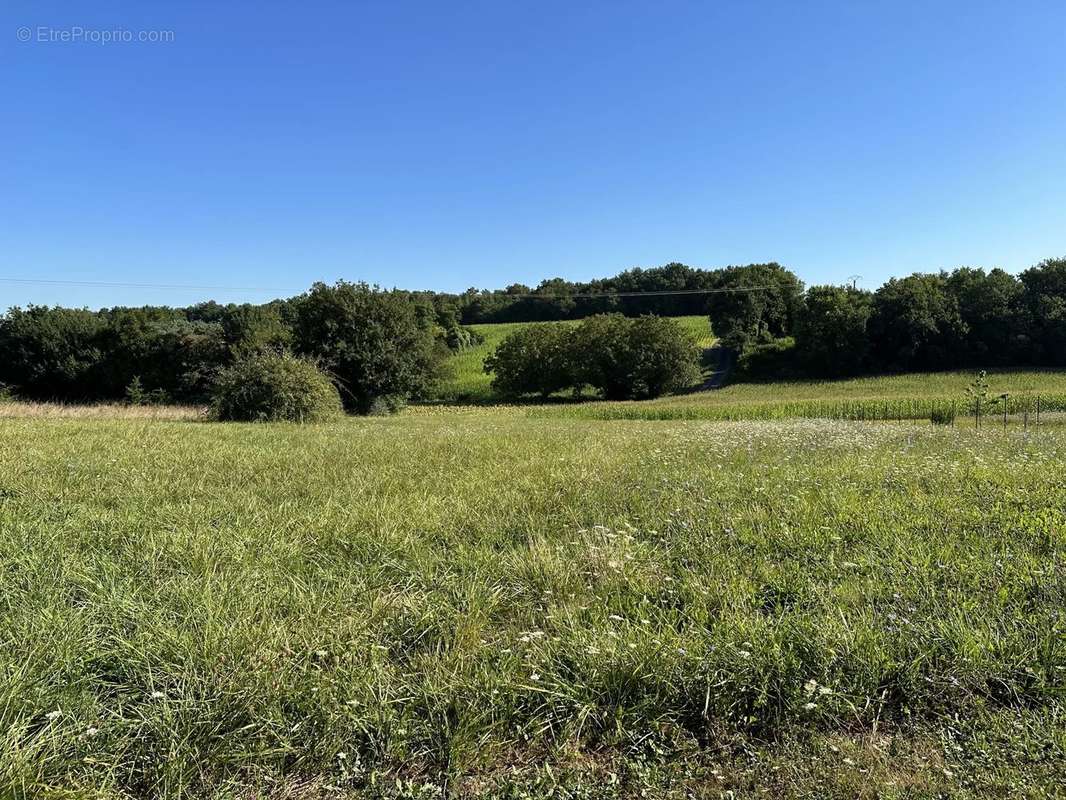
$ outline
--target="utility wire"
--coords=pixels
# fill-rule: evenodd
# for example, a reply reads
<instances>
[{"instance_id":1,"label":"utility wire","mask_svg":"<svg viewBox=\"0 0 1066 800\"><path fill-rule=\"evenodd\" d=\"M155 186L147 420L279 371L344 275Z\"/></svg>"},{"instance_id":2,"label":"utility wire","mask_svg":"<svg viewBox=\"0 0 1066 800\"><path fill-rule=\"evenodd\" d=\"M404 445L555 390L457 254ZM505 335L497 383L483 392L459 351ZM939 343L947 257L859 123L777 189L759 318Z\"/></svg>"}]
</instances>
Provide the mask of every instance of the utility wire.
<instances>
[{"instance_id":1,"label":"utility wire","mask_svg":"<svg viewBox=\"0 0 1066 800\"><path fill-rule=\"evenodd\" d=\"M615 292L551 294L541 293L510 293L500 290L492 292L493 295L509 298L532 299L536 298L552 300L574 298L648 297L653 296L688 295L710 294L736 292L748 292L774 289L779 287L767 286L758 286L754 287L735 287L712 289L656 290L640 292Z\"/></svg>"},{"instance_id":2,"label":"utility wire","mask_svg":"<svg viewBox=\"0 0 1066 800\"><path fill-rule=\"evenodd\" d=\"M711 289L695 289L616 292L584 292L561 294L533 293L511 293L501 290L492 290L489 295L505 298L558 300L572 298L588 299L712 294L737 292L741 293L773 289L779 287L767 286L731 287ZM23 285L55 285L89 287L213 291L245 291L282 292L286 290L267 287L243 287L207 285L161 284L49 279L35 279L0 277L0 282ZM410 290L415 293L421 290Z\"/></svg>"},{"instance_id":3,"label":"utility wire","mask_svg":"<svg viewBox=\"0 0 1066 800\"><path fill-rule=\"evenodd\" d=\"M0 277L0 282L18 284L62 285L88 287L128 288L149 289L184 290L244 291L282 291L277 289L261 287L203 286L194 285L111 282L78 280L34 279Z\"/></svg>"}]
</instances>

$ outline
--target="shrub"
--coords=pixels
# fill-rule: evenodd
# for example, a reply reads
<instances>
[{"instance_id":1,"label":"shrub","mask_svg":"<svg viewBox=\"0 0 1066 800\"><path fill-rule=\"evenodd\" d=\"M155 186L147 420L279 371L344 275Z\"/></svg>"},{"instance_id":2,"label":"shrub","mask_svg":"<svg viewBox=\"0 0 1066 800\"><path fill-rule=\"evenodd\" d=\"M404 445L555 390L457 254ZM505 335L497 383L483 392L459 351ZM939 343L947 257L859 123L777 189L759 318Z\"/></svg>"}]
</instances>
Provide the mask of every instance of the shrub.
<instances>
[{"instance_id":1,"label":"shrub","mask_svg":"<svg viewBox=\"0 0 1066 800\"><path fill-rule=\"evenodd\" d=\"M737 362L737 373L739 377L754 378L762 378L781 377L796 372L795 341L792 337L784 337L773 341L749 346L741 354Z\"/></svg>"},{"instance_id":2,"label":"shrub","mask_svg":"<svg viewBox=\"0 0 1066 800\"><path fill-rule=\"evenodd\" d=\"M937 425L954 425L956 418L956 410L954 406L950 405L938 406L933 408L930 413L930 422Z\"/></svg>"},{"instance_id":3,"label":"shrub","mask_svg":"<svg viewBox=\"0 0 1066 800\"><path fill-rule=\"evenodd\" d=\"M509 335L485 361L484 372L494 374L491 387L502 395L540 394L543 398L563 389L575 386L571 363L572 330L560 324L545 323L532 325L520 329Z\"/></svg>"},{"instance_id":4,"label":"shrub","mask_svg":"<svg viewBox=\"0 0 1066 800\"><path fill-rule=\"evenodd\" d=\"M640 317L630 319L617 314L605 314L588 318L577 327L571 340L570 359L576 387L591 386L609 400L627 400L653 398L691 385L699 379L699 349L693 336L674 320L661 317Z\"/></svg>"},{"instance_id":5,"label":"shrub","mask_svg":"<svg viewBox=\"0 0 1066 800\"><path fill-rule=\"evenodd\" d=\"M700 350L693 336L676 322L667 318L648 316L631 319L618 314L608 314L589 318L576 329L573 336L572 359L575 382L579 385L588 385L599 390L606 399L647 399L690 386L698 380Z\"/></svg>"},{"instance_id":6,"label":"shrub","mask_svg":"<svg viewBox=\"0 0 1066 800\"><path fill-rule=\"evenodd\" d=\"M289 354L261 353L242 359L221 373L217 382L212 403L212 417L218 420L315 422L330 421L342 416L343 411L339 393L330 379L314 363Z\"/></svg>"},{"instance_id":7,"label":"shrub","mask_svg":"<svg viewBox=\"0 0 1066 800\"><path fill-rule=\"evenodd\" d=\"M530 325L509 335L485 362L485 371L494 375L492 388L504 395L536 394L546 396L570 387L577 393L585 386L593 387L608 399L641 399L654 397L692 385L699 379L699 347L691 333L672 319L650 316L629 319L618 313L589 317L576 329L556 324Z\"/></svg>"},{"instance_id":8,"label":"shrub","mask_svg":"<svg viewBox=\"0 0 1066 800\"><path fill-rule=\"evenodd\" d=\"M472 348L484 342L484 336L472 328L455 324L442 328L441 336L448 349L453 352L462 352Z\"/></svg>"}]
</instances>

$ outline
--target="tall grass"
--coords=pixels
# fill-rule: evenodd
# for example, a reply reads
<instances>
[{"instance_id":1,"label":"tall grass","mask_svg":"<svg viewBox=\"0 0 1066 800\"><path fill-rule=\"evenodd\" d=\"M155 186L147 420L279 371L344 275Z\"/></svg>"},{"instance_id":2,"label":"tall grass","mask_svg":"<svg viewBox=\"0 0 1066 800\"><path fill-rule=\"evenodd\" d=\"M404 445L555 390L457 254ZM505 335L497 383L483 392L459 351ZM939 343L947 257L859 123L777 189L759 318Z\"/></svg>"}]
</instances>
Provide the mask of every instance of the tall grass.
<instances>
[{"instance_id":1,"label":"tall grass","mask_svg":"<svg viewBox=\"0 0 1066 800\"><path fill-rule=\"evenodd\" d=\"M1066 757L1066 636L1064 432L1021 434L831 422L655 423L526 418L487 409L301 427L126 420L6 419L0 430L0 795L16 797L309 798L436 797L1045 796L1057 791Z\"/></svg>"},{"instance_id":2,"label":"tall grass","mask_svg":"<svg viewBox=\"0 0 1066 800\"><path fill-rule=\"evenodd\" d=\"M165 420L193 420L206 418L207 409L203 407L172 405L132 405L117 403L77 404L5 400L0 400L0 418L32 417L38 418L101 419Z\"/></svg>"}]
</instances>

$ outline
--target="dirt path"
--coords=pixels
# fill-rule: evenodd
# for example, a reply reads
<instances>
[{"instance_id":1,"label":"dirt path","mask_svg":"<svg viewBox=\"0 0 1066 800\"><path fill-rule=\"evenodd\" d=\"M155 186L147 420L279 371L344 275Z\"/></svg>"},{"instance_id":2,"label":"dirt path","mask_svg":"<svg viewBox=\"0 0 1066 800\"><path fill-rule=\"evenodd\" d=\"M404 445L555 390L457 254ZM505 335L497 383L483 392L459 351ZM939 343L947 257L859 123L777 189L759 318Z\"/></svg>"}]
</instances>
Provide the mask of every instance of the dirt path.
<instances>
[{"instance_id":1,"label":"dirt path","mask_svg":"<svg viewBox=\"0 0 1066 800\"><path fill-rule=\"evenodd\" d=\"M718 389L725 385L729 378L735 365L736 356L733 350L720 347L712 347L704 351L704 358L706 363L714 365L713 370L700 386L697 391Z\"/></svg>"}]
</instances>

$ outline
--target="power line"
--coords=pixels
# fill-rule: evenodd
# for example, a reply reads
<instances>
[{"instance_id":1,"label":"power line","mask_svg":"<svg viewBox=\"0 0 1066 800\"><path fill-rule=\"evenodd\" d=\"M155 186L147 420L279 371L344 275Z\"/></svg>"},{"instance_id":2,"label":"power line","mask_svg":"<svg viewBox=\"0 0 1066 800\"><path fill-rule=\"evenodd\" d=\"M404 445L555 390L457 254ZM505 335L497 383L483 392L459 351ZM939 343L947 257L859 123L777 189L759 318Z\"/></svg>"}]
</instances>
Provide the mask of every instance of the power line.
<instances>
[{"instance_id":1,"label":"power line","mask_svg":"<svg viewBox=\"0 0 1066 800\"><path fill-rule=\"evenodd\" d=\"M213 291L251 291L278 292L283 290L266 287L243 287L208 285L160 284L93 281L79 280L35 279L0 277L0 282L23 285L46 285L92 287L147 289Z\"/></svg>"},{"instance_id":2,"label":"power line","mask_svg":"<svg viewBox=\"0 0 1066 800\"><path fill-rule=\"evenodd\" d=\"M693 295L738 292L747 292L776 289L780 287L768 286L758 286L754 287L733 287L713 289L661 290L638 292L615 292L551 294L539 293L512 293L498 290L491 292L491 294L507 298L560 300L558 299L582 298L642 297L678 295Z\"/></svg>"},{"instance_id":3,"label":"power line","mask_svg":"<svg viewBox=\"0 0 1066 800\"><path fill-rule=\"evenodd\" d=\"M775 289L780 287L766 286L730 287L711 289L695 289L605 292L581 292L562 294L530 293L511 293L501 290L491 290L490 294L500 297L518 299L537 299L556 300L572 298L589 299L713 294L720 293L740 293ZM117 282L78 280L14 278L10 277L0 277L0 282L21 285L43 285L167 290L284 292L285 290L267 287L168 284ZM415 294L420 290L410 290Z\"/></svg>"}]
</instances>

